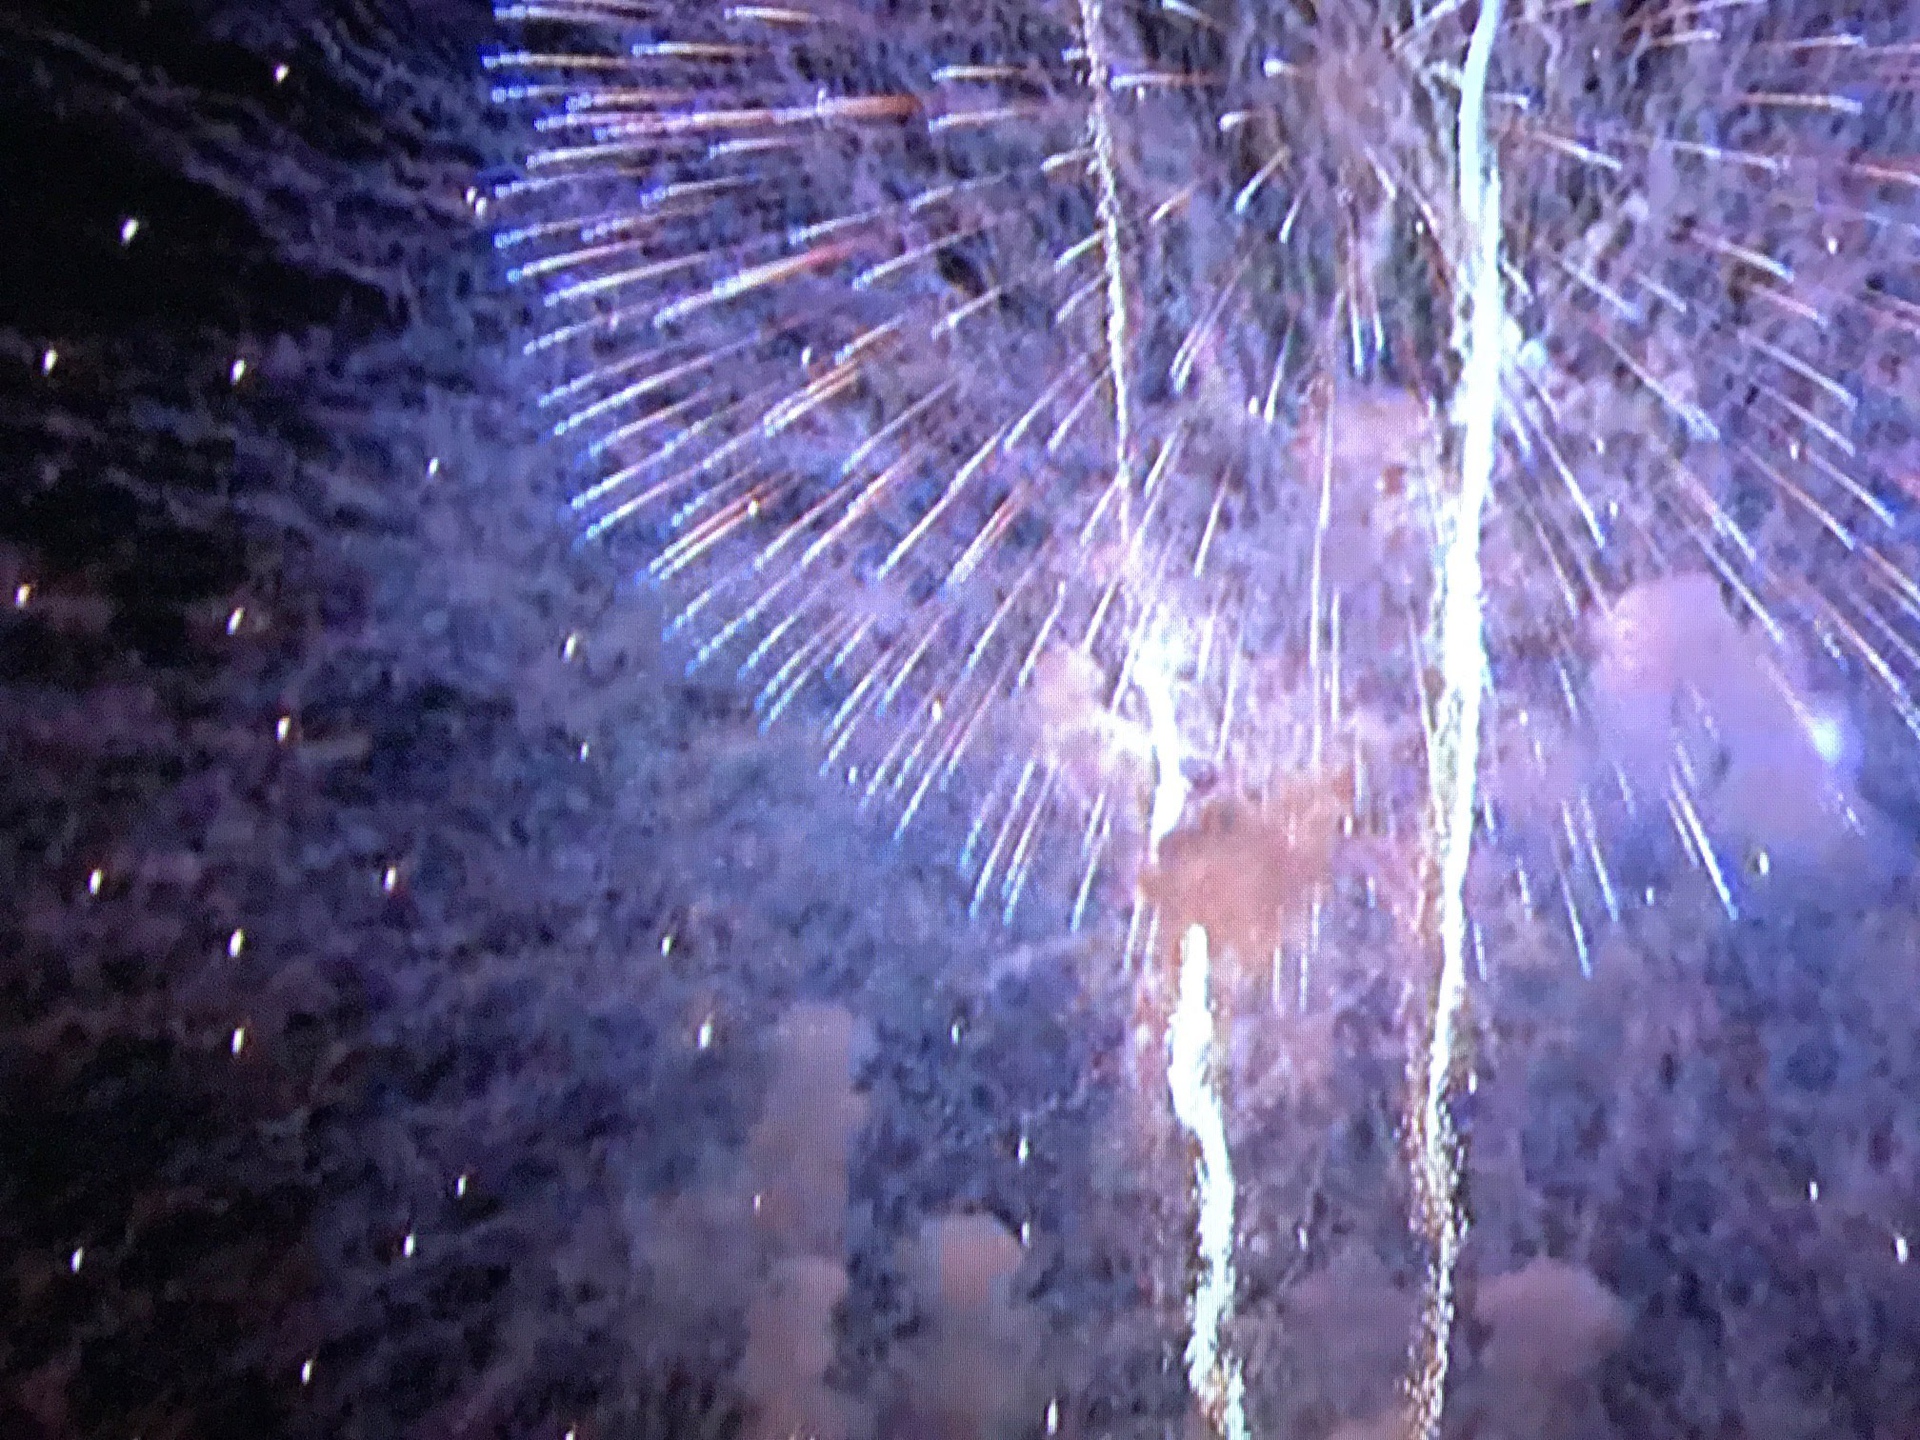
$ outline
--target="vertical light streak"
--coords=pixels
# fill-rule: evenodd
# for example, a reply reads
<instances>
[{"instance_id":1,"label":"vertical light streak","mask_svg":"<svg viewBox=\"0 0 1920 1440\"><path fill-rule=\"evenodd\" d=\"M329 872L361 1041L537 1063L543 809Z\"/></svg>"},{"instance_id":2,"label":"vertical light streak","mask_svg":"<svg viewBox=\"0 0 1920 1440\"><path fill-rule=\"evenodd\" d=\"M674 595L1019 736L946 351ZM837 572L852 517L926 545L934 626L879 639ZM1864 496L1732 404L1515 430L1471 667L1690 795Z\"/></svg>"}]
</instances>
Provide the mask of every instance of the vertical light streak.
<instances>
[{"instance_id":1,"label":"vertical light streak","mask_svg":"<svg viewBox=\"0 0 1920 1440\"><path fill-rule=\"evenodd\" d=\"M1132 423L1127 352L1130 323L1121 242L1121 212L1110 105L1110 68L1102 34L1103 0L1079 0L1081 27L1089 68L1090 103L1089 126L1107 293L1106 335L1109 363L1114 390L1115 436L1115 484L1122 497L1122 515L1126 517L1132 489L1131 465Z\"/></svg>"},{"instance_id":2,"label":"vertical light streak","mask_svg":"<svg viewBox=\"0 0 1920 1440\"><path fill-rule=\"evenodd\" d=\"M1148 842L1150 860L1157 860L1160 843L1179 825L1192 787L1183 764L1185 749L1180 734L1175 703L1172 643L1164 633L1154 633L1143 639L1134 667L1133 682L1139 688L1147 713L1148 740L1154 764L1155 778L1149 813Z\"/></svg>"},{"instance_id":3,"label":"vertical light streak","mask_svg":"<svg viewBox=\"0 0 1920 1440\"><path fill-rule=\"evenodd\" d=\"M1481 529L1492 481L1502 364L1503 307L1499 269L1501 238L1498 171L1487 148L1485 111L1489 67L1501 0L1482 0L1464 68L1458 138L1459 180L1466 301L1460 336L1463 371L1455 412L1462 429L1461 489L1442 543L1439 656L1442 689L1431 735L1429 824L1438 884L1434 920L1438 930L1440 967L1416 1125L1416 1178L1423 1224L1432 1248L1418 1364L1412 1387L1412 1435L1434 1440L1441 1433L1454 1311L1455 1274L1467 1224L1458 1204L1460 1154L1448 1107L1466 987L1467 922L1464 891L1473 838L1482 708L1489 681L1484 628Z\"/></svg>"},{"instance_id":4,"label":"vertical light streak","mask_svg":"<svg viewBox=\"0 0 1920 1440\"><path fill-rule=\"evenodd\" d=\"M1195 1145L1196 1237L1201 1269L1190 1303L1186 1358L1188 1382L1215 1432L1231 1440L1247 1440L1243 1377L1236 1358L1223 1353L1220 1335L1234 1302L1235 1189L1223 1107L1211 1060L1215 1029L1209 1000L1210 952L1205 928L1194 923L1181 936L1176 1007L1169 1021L1167 1078L1176 1117ZM1182 765L1187 750L1180 734L1175 699L1177 644L1169 630L1154 627L1141 639L1130 682L1139 690L1147 712L1147 740L1155 768L1148 837L1150 857L1182 818L1192 788ZM1143 911L1153 911L1143 895L1137 895L1133 913L1136 928ZM1146 953L1151 954L1158 913L1150 915Z\"/></svg>"},{"instance_id":5,"label":"vertical light streak","mask_svg":"<svg viewBox=\"0 0 1920 1440\"><path fill-rule=\"evenodd\" d=\"M1329 392L1321 439L1321 484L1311 557L1309 608L1309 684L1312 695L1311 767L1318 773L1323 757L1323 710L1321 700L1321 647L1323 595L1324 550L1331 520L1331 498L1335 416L1338 397Z\"/></svg>"},{"instance_id":6,"label":"vertical light streak","mask_svg":"<svg viewBox=\"0 0 1920 1440\"><path fill-rule=\"evenodd\" d=\"M1198 1204L1197 1235L1202 1270L1191 1301L1191 1326L1185 1354L1189 1384L1216 1430L1230 1440L1245 1440L1244 1381L1237 1359L1222 1352L1219 1330L1232 1309L1235 1278L1233 1261L1235 1190L1223 1111L1210 1060L1214 1030L1209 998L1209 942L1204 927L1189 925L1181 940L1177 1005L1168 1028L1168 1074L1175 1115L1196 1144L1195 1187Z\"/></svg>"}]
</instances>

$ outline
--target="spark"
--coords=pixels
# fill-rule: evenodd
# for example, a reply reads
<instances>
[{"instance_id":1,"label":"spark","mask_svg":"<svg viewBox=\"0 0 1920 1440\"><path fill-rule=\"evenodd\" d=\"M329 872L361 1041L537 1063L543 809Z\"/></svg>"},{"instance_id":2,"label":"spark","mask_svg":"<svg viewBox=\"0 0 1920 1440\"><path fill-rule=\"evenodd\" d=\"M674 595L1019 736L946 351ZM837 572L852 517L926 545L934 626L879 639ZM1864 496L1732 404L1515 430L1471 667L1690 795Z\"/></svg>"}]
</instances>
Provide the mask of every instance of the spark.
<instances>
[{"instance_id":1,"label":"spark","mask_svg":"<svg viewBox=\"0 0 1920 1440\"><path fill-rule=\"evenodd\" d=\"M1726 875L1690 793L1690 787L1676 777L1671 789L1669 801L1674 821L1696 862L1704 869L1728 920L1738 920L1739 911Z\"/></svg>"}]
</instances>

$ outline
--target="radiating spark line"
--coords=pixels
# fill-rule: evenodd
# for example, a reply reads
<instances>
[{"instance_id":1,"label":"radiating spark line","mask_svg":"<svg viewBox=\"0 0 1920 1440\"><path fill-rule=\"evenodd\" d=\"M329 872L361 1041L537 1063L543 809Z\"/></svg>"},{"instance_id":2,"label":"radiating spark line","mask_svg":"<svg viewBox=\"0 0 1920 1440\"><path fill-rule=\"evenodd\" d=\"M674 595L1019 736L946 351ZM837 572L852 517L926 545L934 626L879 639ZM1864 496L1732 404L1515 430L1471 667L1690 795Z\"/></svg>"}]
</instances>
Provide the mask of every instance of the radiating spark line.
<instances>
[{"instance_id":1,"label":"radiating spark line","mask_svg":"<svg viewBox=\"0 0 1920 1440\"><path fill-rule=\"evenodd\" d=\"M807 613L803 608L795 607L756 644L736 670L736 679L744 683L768 656L772 654L784 641L789 631L796 627Z\"/></svg>"},{"instance_id":2,"label":"radiating spark line","mask_svg":"<svg viewBox=\"0 0 1920 1440\"><path fill-rule=\"evenodd\" d=\"M1049 765L1043 778L1042 790L1033 807L1027 824L1017 844L1001 888L1003 902L1002 923L1010 926L1033 866L1033 845L1043 820L1049 812L1059 772L1057 766Z\"/></svg>"},{"instance_id":3,"label":"radiating spark line","mask_svg":"<svg viewBox=\"0 0 1920 1440\"><path fill-rule=\"evenodd\" d=\"M1223 314L1234 299L1255 258L1255 252L1249 251L1232 273L1201 319L1192 326L1177 350L1168 372L1175 394L1183 394L1186 390L1192 371L1207 343L1213 336Z\"/></svg>"},{"instance_id":4,"label":"radiating spark line","mask_svg":"<svg viewBox=\"0 0 1920 1440\"><path fill-rule=\"evenodd\" d=\"M1600 846L1598 837L1599 829L1588 788L1582 784L1579 794L1587 851L1601 889L1603 902L1611 922L1617 925L1621 918L1620 903Z\"/></svg>"},{"instance_id":5,"label":"radiating spark line","mask_svg":"<svg viewBox=\"0 0 1920 1440\"><path fill-rule=\"evenodd\" d=\"M1028 790L1041 766L1039 759L1031 759L1024 767L994 841L982 866L969 906L969 918L977 918L982 904L1021 814Z\"/></svg>"},{"instance_id":6,"label":"radiating spark line","mask_svg":"<svg viewBox=\"0 0 1920 1440\"><path fill-rule=\"evenodd\" d=\"M1066 414L1050 434L1043 447L1048 455L1057 455L1066 438L1091 405L1101 386L1113 373L1109 365L1103 365L1068 408ZM1096 517L1102 513L1109 498L1115 495L1121 496L1123 523L1127 510L1127 500L1131 493L1131 475L1116 468L1114 480L1108 485L1099 505L1094 512Z\"/></svg>"},{"instance_id":7,"label":"radiating spark line","mask_svg":"<svg viewBox=\"0 0 1920 1440\"><path fill-rule=\"evenodd\" d=\"M1083 868L1082 875L1070 915L1069 928L1071 933L1078 933L1083 922L1110 829L1106 811L1108 792L1103 789L1096 797L1088 821L1082 845Z\"/></svg>"},{"instance_id":8,"label":"radiating spark line","mask_svg":"<svg viewBox=\"0 0 1920 1440\"><path fill-rule=\"evenodd\" d=\"M1334 454L1334 431L1337 397L1328 393L1322 425L1320 490L1311 551L1309 593L1308 673L1313 712L1310 763L1317 772L1320 766L1323 752L1323 734L1321 700L1321 619L1323 595L1324 550L1331 519L1332 478Z\"/></svg>"},{"instance_id":9,"label":"radiating spark line","mask_svg":"<svg viewBox=\"0 0 1920 1440\"><path fill-rule=\"evenodd\" d=\"M1728 920L1738 920L1738 908L1724 871L1692 799L1689 786L1676 777L1671 787L1671 800L1675 820L1696 859L1705 869Z\"/></svg>"},{"instance_id":10,"label":"radiating spark line","mask_svg":"<svg viewBox=\"0 0 1920 1440\"><path fill-rule=\"evenodd\" d=\"M942 785L948 784L957 773L967 751L980 731L1011 666L1011 659L1004 661L982 689L982 693L966 723L958 730L953 745L939 768Z\"/></svg>"},{"instance_id":11,"label":"radiating spark line","mask_svg":"<svg viewBox=\"0 0 1920 1440\"><path fill-rule=\"evenodd\" d=\"M832 643L835 622L830 621L796 649L776 671L755 698L754 707L760 716L759 728L764 733L773 726L803 690L815 671L820 654Z\"/></svg>"},{"instance_id":12,"label":"radiating spark line","mask_svg":"<svg viewBox=\"0 0 1920 1440\"><path fill-rule=\"evenodd\" d=\"M1570 884L1563 879L1561 887L1563 901L1567 914L1571 933L1574 940L1582 978L1592 979L1592 965L1586 930L1579 913Z\"/></svg>"},{"instance_id":13,"label":"radiating spark line","mask_svg":"<svg viewBox=\"0 0 1920 1440\"><path fill-rule=\"evenodd\" d=\"M912 767L933 733L939 729L939 720L945 713L937 698L930 696L916 706L879 762L873 769L859 802L863 807L873 802L884 792L897 796L912 777Z\"/></svg>"},{"instance_id":14,"label":"radiating spark line","mask_svg":"<svg viewBox=\"0 0 1920 1440\"><path fill-rule=\"evenodd\" d=\"M1453 1322L1455 1274L1467 1223L1459 1204L1460 1155L1449 1109L1458 1035L1466 997L1466 878L1473 845L1482 706L1489 683L1480 542L1495 458L1505 324L1499 264L1502 238L1498 170L1486 143L1487 74L1500 18L1501 0L1483 0L1467 53L1458 126L1458 159L1466 301L1459 341L1464 366L1456 413L1463 426L1460 493L1444 538L1439 647L1442 688L1433 723L1429 811L1430 841L1438 882L1436 923L1440 955L1421 1106L1414 1130L1418 1145L1416 1176L1422 1220L1433 1251L1428 1274L1418 1366L1412 1382L1413 1435L1435 1440L1441 1433Z\"/></svg>"},{"instance_id":15,"label":"radiating spark line","mask_svg":"<svg viewBox=\"0 0 1920 1440\"><path fill-rule=\"evenodd\" d=\"M899 275L958 243L991 232L994 228L1011 223L1013 216L1007 215L967 223L953 230L943 232L922 243L910 247L898 255L877 263L858 273L851 282L851 288L856 291L868 290Z\"/></svg>"},{"instance_id":16,"label":"radiating spark line","mask_svg":"<svg viewBox=\"0 0 1920 1440\"><path fill-rule=\"evenodd\" d=\"M973 852L986 828L987 822L993 809L997 803L1006 771L1005 762L985 792L977 807L966 841L961 850L957 866L963 874L972 867Z\"/></svg>"},{"instance_id":17,"label":"radiating spark line","mask_svg":"<svg viewBox=\"0 0 1920 1440\"><path fill-rule=\"evenodd\" d=\"M938 523L1001 444L1007 432L1004 427L984 442L959 468L939 497L882 562L875 573L876 580L885 580L928 532Z\"/></svg>"},{"instance_id":18,"label":"radiating spark line","mask_svg":"<svg viewBox=\"0 0 1920 1440\"><path fill-rule=\"evenodd\" d=\"M1034 402L1011 427L1002 443L1003 452L1009 453L1024 441L1027 433L1040 417L1082 373L1090 362L1087 356L1082 355L1066 364L1059 376L1048 385Z\"/></svg>"},{"instance_id":19,"label":"radiating spark line","mask_svg":"<svg viewBox=\"0 0 1920 1440\"><path fill-rule=\"evenodd\" d=\"M769 286L776 285L813 271L832 267L853 254L854 245L844 243L817 245L805 253L746 267L716 282L706 290L689 295L662 307L654 316L653 323L657 329L667 329L701 311Z\"/></svg>"},{"instance_id":20,"label":"radiating spark line","mask_svg":"<svg viewBox=\"0 0 1920 1440\"><path fill-rule=\"evenodd\" d=\"M713 348L684 361L653 372L580 410L571 412L555 427L554 434L561 435L632 400L677 383L749 348L755 341L756 337ZM574 397L584 391L654 362L658 357L654 351L644 351L626 361L598 367L537 397L536 406L541 409Z\"/></svg>"}]
</instances>

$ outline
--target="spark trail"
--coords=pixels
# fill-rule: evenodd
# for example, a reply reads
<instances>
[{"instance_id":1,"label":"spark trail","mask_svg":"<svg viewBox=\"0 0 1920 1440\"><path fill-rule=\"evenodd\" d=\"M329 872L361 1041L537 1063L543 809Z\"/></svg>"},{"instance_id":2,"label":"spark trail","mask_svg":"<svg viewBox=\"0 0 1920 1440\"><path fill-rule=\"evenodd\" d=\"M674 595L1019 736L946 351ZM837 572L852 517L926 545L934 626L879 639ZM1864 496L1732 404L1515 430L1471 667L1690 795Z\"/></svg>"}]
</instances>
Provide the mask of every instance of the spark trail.
<instances>
[{"instance_id":1,"label":"spark trail","mask_svg":"<svg viewBox=\"0 0 1920 1440\"><path fill-rule=\"evenodd\" d=\"M1419 1356L1412 1389L1414 1434L1432 1440L1441 1433L1453 1322L1455 1274L1468 1220L1461 1210L1458 1143L1449 1110L1467 989L1468 924L1466 887L1474 843L1483 700L1491 686L1486 645L1481 535L1492 486L1506 314L1501 292L1500 174L1486 144L1487 79L1500 17L1500 0L1484 0L1469 47L1463 80L1458 139L1459 190L1466 278L1458 416L1462 428L1460 489L1444 536L1438 658L1441 680L1431 757L1430 846L1438 887L1434 916L1439 962L1419 1112L1413 1127L1418 1152L1416 1186L1422 1218L1432 1250Z\"/></svg>"}]
</instances>

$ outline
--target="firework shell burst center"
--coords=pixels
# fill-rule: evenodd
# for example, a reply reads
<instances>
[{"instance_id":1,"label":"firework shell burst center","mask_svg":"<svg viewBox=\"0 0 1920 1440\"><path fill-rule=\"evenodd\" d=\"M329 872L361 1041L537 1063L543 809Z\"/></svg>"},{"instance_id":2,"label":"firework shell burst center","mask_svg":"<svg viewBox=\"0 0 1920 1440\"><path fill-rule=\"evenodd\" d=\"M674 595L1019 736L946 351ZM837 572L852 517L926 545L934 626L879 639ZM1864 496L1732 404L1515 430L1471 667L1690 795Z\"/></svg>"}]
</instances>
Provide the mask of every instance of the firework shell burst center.
<instances>
[{"instance_id":1,"label":"firework shell burst center","mask_svg":"<svg viewBox=\"0 0 1920 1440\"><path fill-rule=\"evenodd\" d=\"M560 0L500 9L511 40L489 60L498 98L529 117L525 170L498 193L502 261L539 299L528 353L542 412L578 461L569 504L583 533L636 556L666 589L695 662L736 672L768 722L801 716L821 733L825 763L903 827L944 814L983 913L1009 915L1036 888L1075 897L1072 916L1127 907L1142 881L1242 951L1285 949L1349 891L1413 924L1440 666L1436 576L1461 482L1459 319L1470 246L1455 153L1474 7L1448 4L873 5L848 1L687 8ZM1872 715L1920 736L1912 381L1919 324L1912 38L1888 8L1510 4L1499 18L1486 77L1485 144L1498 174L1504 324L1492 495L1479 536L1489 674L1474 892L1561 914L1579 952L1640 884L1635 859L1665 844L1737 911L1757 855L1830 863L1872 819L1842 751ZM1754 793L1778 782L1797 798L1776 815ZM1264 865L1249 894L1210 881Z\"/></svg>"}]
</instances>

